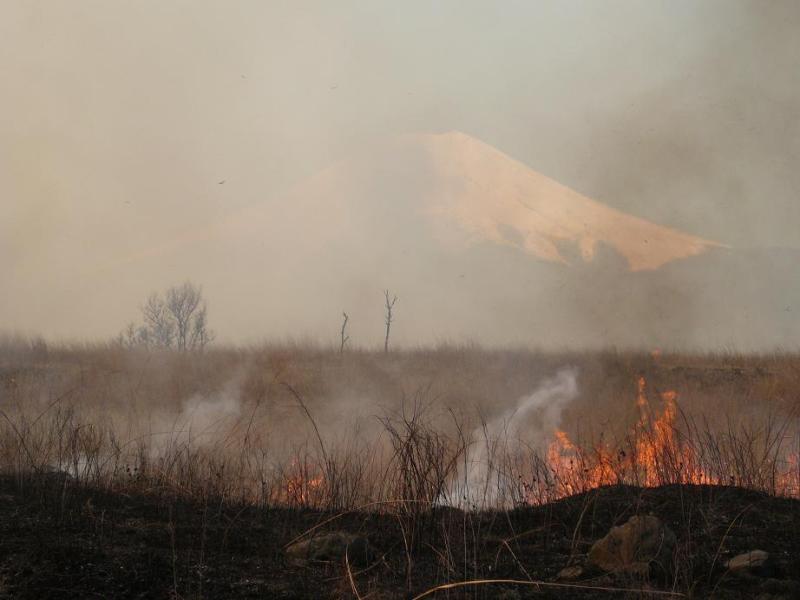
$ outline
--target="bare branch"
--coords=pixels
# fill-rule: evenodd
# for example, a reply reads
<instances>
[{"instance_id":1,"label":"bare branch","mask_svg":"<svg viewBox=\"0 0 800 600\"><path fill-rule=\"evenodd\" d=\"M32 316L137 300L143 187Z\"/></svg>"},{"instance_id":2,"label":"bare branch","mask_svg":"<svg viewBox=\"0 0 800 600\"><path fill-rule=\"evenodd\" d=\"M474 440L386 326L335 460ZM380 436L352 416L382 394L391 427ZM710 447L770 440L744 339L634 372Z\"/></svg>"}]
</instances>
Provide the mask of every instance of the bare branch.
<instances>
[{"instance_id":1,"label":"bare branch","mask_svg":"<svg viewBox=\"0 0 800 600\"><path fill-rule=\"evenodd\" d=\"M398 298L395 294L390 302L390 294L388 289L384 290L385 299L386 317L385 316L386 329L384 347L384 352L388 354L390 330L393 319L393 308Z\"/></svg>"},{"instance_id":2,"label":"bare branch","mask_svg":"<svg viewBox=\"0 0 800 600\"><path fill-rule=\"evenodd\" d=\"M138 327L132 323L118 337L119 344L130 347L137 346L169 348L176 347L179 351L202 350L214 339L214 333L208 328L207 315L207 308L202 295L202 288L188 281L180 285L169 288L163 296L156 293L151 294L141 308L143 325Z\"/></svg>"},{"instance_id":3,"label":"bare branch","mask_svg":"<svg viewBox=\"0 0 800 600\"><path fill-rule=\"evenodd\" d=\"M346 312L343 311L342 316L343 314L343 321L341 329L341 337L340 350L340 354L342 354L344 349L345 345L350 339L348 335L346 335L346 327L349 321L349 317Z\"/></svg>"},{"instance_id":4,"label":"bare branch","mask_svg":"<svg viewBox=\"0 0 800 600\"><path fill-rule=\"evenodd\" d=\"M179 350L184 351L190 348L191 341L190 336L192 323L195 317L195 312L199 309L202 299L202 289L187 281L181 285L170 288L166 294L166 307L175 323L177 331L177 345Z\"/></svg>"}]
</instances>

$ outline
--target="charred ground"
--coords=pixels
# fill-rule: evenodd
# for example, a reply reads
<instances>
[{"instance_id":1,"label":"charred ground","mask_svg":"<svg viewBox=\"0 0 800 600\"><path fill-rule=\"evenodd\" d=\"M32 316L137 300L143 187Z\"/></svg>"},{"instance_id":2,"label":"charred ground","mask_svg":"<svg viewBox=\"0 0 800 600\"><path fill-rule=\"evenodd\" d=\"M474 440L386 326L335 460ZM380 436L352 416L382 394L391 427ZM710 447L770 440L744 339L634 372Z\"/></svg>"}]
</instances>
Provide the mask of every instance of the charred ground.
<instances>
[{"instance_id":1,"label":"charred ground","mask_svg":"<svg viewBox=\"0 0 800 600\"><path fill-rule=\"evenodd\" d=\"M472 513L446 508L401 515L359 512L336 513L237 506L218 498L199 503L160 494L114 494L77 486L58 476L0 479L0 573L3 598L345 598L357 596L375 598L411 598L439 584L477 579L509 579L546 582L542 585L485 585L438 593L441 598L651 597L653 591L672 591L693 598L796 598L800 593L800 502L733 487L676 485L649 489L620 486L605 487L546 505L505 511ZM657 515L674 531L678 540L673 575L642 578L588 572L573 583L558 582L558 572L567 565L584 563L590 544L637 513ZM345 560L295 561L286 556L285 545L332 517L336 518L313 531L309 537L340 530L367 538L371 550L367 560L353 559L349 575ZM730 557L758 548L771 554L770 568L758 574L735 575L723 566ZM603 590L598 588L627 588L628 592ZM546 583L557 583L571 587L550 587Z\"/></svg>"}]
</instances>

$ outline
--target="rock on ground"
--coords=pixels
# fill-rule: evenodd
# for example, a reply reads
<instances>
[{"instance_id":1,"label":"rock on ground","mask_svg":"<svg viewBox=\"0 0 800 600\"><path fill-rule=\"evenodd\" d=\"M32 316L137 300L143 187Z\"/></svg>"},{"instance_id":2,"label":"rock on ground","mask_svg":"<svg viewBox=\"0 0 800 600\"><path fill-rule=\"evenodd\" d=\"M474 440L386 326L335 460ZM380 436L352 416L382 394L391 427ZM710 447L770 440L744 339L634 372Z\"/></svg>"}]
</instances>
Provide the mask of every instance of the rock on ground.
<instances>
[{"instance_id":1,"label":"rock on ground","mask_svg":"<svg viewBox=\"0 0 800 600\"><path fill-rule=\"evenodd\" d=\"M676 543L676 535L657 517L650 515L646 516L633 516L623 525L612 528L607 535L596 542L591 548L588 554L589 564L608 572L636 575L644 577L651 573L651 567L656 566L664 573L670 572L672 565L672 558Z\"/></svg>"},{"instance_id":2,"label":"rock on ground","mask_svg":"<svg viewBox=\"0 0 800 600\"><path fill-rule=\"evenodd\" d=\"M750 572L756 574L769 570L771 563L769 553L762 550L754 550L749 552L738 555L726 562L725 566L733 573Z\"/></svg>"},{"instance_id":3,"label":"rock on ground","mask_svg":"<svg viewBox=\"0 0 800 600\"><path fill-rule=\"evenodd\" d=\"M310 561L344 562L346 556L350 563L356 565L366 565L369 561L370 549L367 539L361 536L340 531L317 535L297 542L286 548L286 555L294 562L304 564Z\"/></svg>"},{"instance_id":4,"label":"rock on ground","mask_svg":"<svg viewBox=\"0 0 800 600\"><path fill-rule=\"evenodd\" d=\"M572 565L564 568L558 573L557 578L558 580L567 581L572 581L577 580L584 576L585 570L582 566L578 565Z\"/></svg>"}]
</instances>

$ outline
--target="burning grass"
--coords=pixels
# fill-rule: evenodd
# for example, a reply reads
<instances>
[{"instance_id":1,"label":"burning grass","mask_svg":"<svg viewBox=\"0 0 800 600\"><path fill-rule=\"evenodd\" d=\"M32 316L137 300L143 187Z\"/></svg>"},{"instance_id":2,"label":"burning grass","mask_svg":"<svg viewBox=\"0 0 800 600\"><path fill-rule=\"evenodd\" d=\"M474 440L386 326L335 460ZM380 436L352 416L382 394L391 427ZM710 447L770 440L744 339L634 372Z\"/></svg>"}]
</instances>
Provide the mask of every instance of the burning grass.
<instances>
[{"instance_id":1,"label":"burning grass","mask_svg":"<svg viewBox=\"0 0 800 600\"><path fill-rule=\"evenodd\" d=\"M767 491L774 495L797 497L800 492L800 470L798 466L797 431L792 429L791 418L778 422L768 418L759 429L736 428L730 418L726 430L713 431L705 418L702 425L681 411L677 403L678 393L672 389L661 393L661 413L655 413L648 398L646 378L639 376L636 402L639 418L621 441L611 444L603 439L590 447L575 445L564 431L557 430L547 452L547 467L553 474L552 483L557 489L556 496L566 496L602 486L624 483L649 487L675 483L686 484L736 485Z\"/></svg>"},{"instance_id":2,"label":"burning grass","mask_svg":"<svg viewBox=\"0 0 800 600\"><path fill-rule=\"evenodd\" d=\"M357 350L343 354L314 347L288 346L217 350L203 354L150 353L114 348L0 344L0 466L15 489L50 506L67 505L85 489L145 498L159 506L237 507L241 510L291 511L283 514L360 515L358 519L390 519L398 535L389 545L401 554L404 589L420 589L419 561L423 555L440 566L421 578L432 585L470 577L489 579L497 572L465 565L484 551L488 532L476 528L485 514L542 506L606 489L662 489L666 486L742 487L772 496L800 497L798 398L800 394L800 356L688 356L665 353L545 353L460 347L382 353ZM506 575L518 578L531 568L505 540L515 565ZM578 551L580 524L570 523L572 552ZM680 589L690 589L696 575L690 568ZM298 521L284 537L286 542L303 529ZM469 520L472 550L452 546L466 543ZM461 537L453 540L451 527L460 521Z\"/></svg>"},{"instance_id":3,"label":"burning grass","mask_svg":"<svg viewBox=\"0 0 800 600\"><path fill-rule=\"evenodd\" d=\"M0 349L2 408L0 464L6 473L26 474L61 470L77 481L111 489L167 489L186 496L214 494L255 504L340 509L398 498L433 504L486 508L545 503L605 485L623 484L648 487L675 484L737 485L785 496L800 495L799 433L800 361L796 357L687 356L642 353L560 354L445 347L440 349L398 352L389 356L359 350L343 355L313 347L269 347L246 350L225 349L198 355L149 353L110 347L48 348L40 342L20 349L8 343Z\"/></svg>"}]
</instances>

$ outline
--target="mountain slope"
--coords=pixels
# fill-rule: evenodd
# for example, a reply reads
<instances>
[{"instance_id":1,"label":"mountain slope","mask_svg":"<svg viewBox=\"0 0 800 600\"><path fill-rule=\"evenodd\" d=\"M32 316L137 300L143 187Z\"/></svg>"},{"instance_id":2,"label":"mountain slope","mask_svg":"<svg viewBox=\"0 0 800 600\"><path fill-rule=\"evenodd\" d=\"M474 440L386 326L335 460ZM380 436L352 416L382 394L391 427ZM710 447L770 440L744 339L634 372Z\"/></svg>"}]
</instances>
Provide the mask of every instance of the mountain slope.
<instances>
[{"instance_id":1,"label":"mountain slope","mask_svg":"<svg viewBox=\"0 0 800 600\"><path fill-rule=\"evenodd\" d=\"M378 240L385 240L387 234L398 233L397 245L432 233L442 243L463 247L480 241L514 247L528 255L551 262L569 264L576 255L589 263L603 244L623 257L632 271L653 270L675 260L698 255L719 244L652 223L601 204L537 172L483 142L457 131L443 134L407 134L331 165L294 188L278 207L271 205L258 206L227 224L228 236L240 236L244 231L262 232L279 218L281 235L302 236L308 244L343 241L368 244L376 231ZM426 233L419 232L419 226L430 230Z\"/></svg>"},{"instance_id":2,"label":"mountain slope","mask_svg":"<svg viewBox=\"0 0 800 600\"><path fill-rule=\"evenodd\" d=\"M593 260L598 243L604 243L623 256L633 271L656 269L671 261L699 254L719 244L673 230L615 210L591 199L533 170L486 144L459 132L452 132L447 134L414 136L409 139L425 150L439 175L433 210L436 214L453 220L472 235L498 243L511 245L539 258L556 262L567 262L561 250L565 243L576 245L585 261Z\"/></svg>"}]
</instances>

